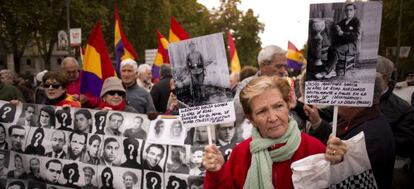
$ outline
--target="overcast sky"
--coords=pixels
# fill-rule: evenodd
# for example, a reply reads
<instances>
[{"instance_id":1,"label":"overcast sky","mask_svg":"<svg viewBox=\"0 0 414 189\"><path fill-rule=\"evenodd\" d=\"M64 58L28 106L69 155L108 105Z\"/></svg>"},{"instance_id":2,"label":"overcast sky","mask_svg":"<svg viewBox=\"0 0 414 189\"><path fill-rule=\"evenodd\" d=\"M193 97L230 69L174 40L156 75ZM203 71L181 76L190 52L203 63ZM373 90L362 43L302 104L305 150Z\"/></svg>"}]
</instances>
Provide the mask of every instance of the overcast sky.
<instances>
[{"instance_id":1,"label":"overcast sky","mask_svg":"<svg viewBox=\"0 0 414 189\"><path fill-rule=\"evenodd\" d=\"M265 24L265 28L263 33L259 35L261 38L262 46L273 44L277 45L283 48L287 49L287 41L289 40L295 44L299 50L302 48L307 39L309 10L309 6L311 3L330 2L344 2L344 0L278 0L274 1L262 0L241 0L242 4L237 7L241 10L245 11L250 8L252 8L255 14L259 16L259 21ZM220 5L219 0L198 0L196 1L204 5L210 10L214 7L218 7Z\"/></svg>"}]
</instances>

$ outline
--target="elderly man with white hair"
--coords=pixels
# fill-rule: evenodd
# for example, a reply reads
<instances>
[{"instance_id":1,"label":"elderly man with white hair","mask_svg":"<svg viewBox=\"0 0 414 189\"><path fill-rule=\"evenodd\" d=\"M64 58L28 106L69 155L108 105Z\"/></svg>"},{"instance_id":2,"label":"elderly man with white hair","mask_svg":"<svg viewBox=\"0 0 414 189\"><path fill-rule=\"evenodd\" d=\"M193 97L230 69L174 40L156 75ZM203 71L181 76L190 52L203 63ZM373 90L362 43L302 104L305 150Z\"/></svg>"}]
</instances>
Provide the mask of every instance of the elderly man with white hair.
<instances>
[{"instance_id":1,"label":"elderly man with white hair","mask_svg":"<svg viewBox=\"0 0 414 189\"><path fill-rule=\"evenodd\" d=\"M67 87L67 93L73 96L75 100L81 101L82 107L93 108L97 107L100 101L99 97L96 97L91 94L87 94L85 95L80 93L81 87L81 79L82 72L80 69L78 61L73 57L68 57L64 58L61 64L61 68L63 72L65 72L68 77L69 81L69 83Z\"/></svg>"},{"instance_id":2,"label":"elderly man with white hair","mask_svg":"<svg viewBox=\"0 0 414 189\"><path fill-rule=\"evenodd\" d=\"M136 109L138 113L142 113L145 114L149 112L156 112L151 95L144 89L137 84L137 76L138 68L137 63L133 60L128 58L121 62L120 71L121 79L123 84L127 91L126 96L126 100L129 105Z\"/></svg>"},{"instance_id":3,"label":"elderly man with white hair","mask_svg":"<svg viewBox=\"0 0 414 189\"><path fill-rule=\"evenodd\" d=\"M147 64L140 64L138 68L137 83L140 87L144 88L147 92L150 92L152 88L153 85L151 81L152 77L151 67Z\"/></svg>"},{"instance_id":4,"label":"elderly man with white hair","mask_svg":"<svg viewBox=\"0 0 414 189\"><path fill-rule=\"evenodd\" d=\"M259 52L257 60L258 60L259 71L253 76L247 78L241 81L237 87L235 96L234 97L234 102L236 114L236 126L240 125L243 121L245 117L243 110L240 103L239 95L241 90L253 79L259 76L275 76L284 77L288 76L287 65L287 51L275 45L270 45L265 47Z\"/></svg>"}]
</instances>

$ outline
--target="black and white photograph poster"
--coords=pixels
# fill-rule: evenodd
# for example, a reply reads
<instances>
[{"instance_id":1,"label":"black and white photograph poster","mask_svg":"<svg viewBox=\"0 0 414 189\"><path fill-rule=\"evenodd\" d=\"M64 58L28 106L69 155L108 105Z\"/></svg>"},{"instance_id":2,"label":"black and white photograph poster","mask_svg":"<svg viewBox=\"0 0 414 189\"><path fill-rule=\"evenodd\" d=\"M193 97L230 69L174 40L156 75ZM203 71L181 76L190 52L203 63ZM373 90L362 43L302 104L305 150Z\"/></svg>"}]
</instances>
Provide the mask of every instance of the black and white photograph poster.
<instances>
[{"instance_id":1,"label":"black and white photograph poster","mask_svg":"<svg viewBox=\"0 0 414 189\"><path fill-rule=\"evenodd\" d=\"M186 127L184 127L181 120L179 116L158 116L158 118L150 122L149 134L147 140L148 143L164 144L177 145L184 145L184 141L186 137L187 131Z\"/></svg>"},{"instance_id":2,"label":"black and white photograph poster","mask_svg":"<svg viewBox=\"0 0 414 189\"><path fill-rule=\"evenodd\" d=\"M222 123L234 121L235 117L234 112L233 103L226 103L232 101L232 94L230 88L230 82L228 66L222 33L218 33L185 40L170 44L168 48L169 55L173 70L173 74L176 84L176 91L178 100L187 104L190 108L180 109L179 111L182 118L184 126L198 126L209 125L213 123ZM221 104L217 107L213 106L216 104Z\"/></svg>"},{"instance_id":3,"label":"black and white photograph poster","mask_svg":"<svg viewBox=\"0 0 414 189\"><path fill-rule=\"evenodd\" d=\"M372 105L373 93L375 78L377 56L378 52L382 10L382 2L378 1L373 1L369 2L358 2L336 3L310 4L310 12L308 44L308 60L305 87L305 103L310 104L329 105L352 106L357 106L364 107Z\"/></svg>"}]
</instances>

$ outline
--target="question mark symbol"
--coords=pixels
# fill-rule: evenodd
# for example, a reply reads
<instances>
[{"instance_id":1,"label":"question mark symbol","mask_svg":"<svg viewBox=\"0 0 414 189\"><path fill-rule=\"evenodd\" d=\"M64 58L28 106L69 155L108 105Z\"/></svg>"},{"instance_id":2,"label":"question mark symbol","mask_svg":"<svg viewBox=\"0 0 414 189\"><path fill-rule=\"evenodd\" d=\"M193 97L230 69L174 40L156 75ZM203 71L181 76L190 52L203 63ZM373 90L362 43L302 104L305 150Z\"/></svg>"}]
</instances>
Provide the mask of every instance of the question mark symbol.
<instances>
[{"instance_id":1,"label":"question mark symbol","mask_svg":"<svg viewBox=\"0 0 414 189\"><path fill-rule=\"evenodd\" d=\"M75 174L75 170L73 169L69 169L69 183L73 183L72 180L73 175Z\"/></svg>"},{"instance_id":2,"label":"question mark symbol","mask_svg":"<svg viewBox=\"0 0 414 189\"><path fill-rule=\"evenodd\" d=\"M102 129L105 118L105 116L100 116L99 119L100 123L99 124L99 130L102 130L103 128Z\"/></svg>"},{"instance_id":3,"label":"question mark symbol","mask_svg":"<svg viewBox=\"0 0 414 189\"><path fill-rule=\"evenodd\" d=\"M151 180L152 185L152 189L155 189L155 187L158 183L158 180L154 177L152 177Z\"/></svg>"},{"instance_id":4,"label":"question mark symbol","mask_svg":"<svg viewBox=\"0 0 414 189\"><path fill-rule=\"evenodd\" d=\"M104 176L106 183L105 185L108 187L110 186L109 179L111 178L111 174L109 172L105 172L104 175Z\"/></svg>"},{"instance_id":5,"label":"question mark symbol","mask_svg":"<svg viewBox=\"0 0 414 189\"><path fill-rule=\"evenodd\" d=\"M3 120L4 119L8 116L6 115L13 109L10 107L5 107L4 110L5 110L2 116Z\"/></svg>"},{"instance_id":6,"label":"question mark symbol","mask_svg":"<svg viewBox=\"0 0 414 189\"><path fill-rule=\"evenodd\" d=\"M134 149L134 145L130 144L128 146L130 157L129 159L133 159L133 155L132 152L133 152L135 148Z\"/></svg>"},{"instance_id":7,"label":"question mark symbol","mask_svg":"<svg viewBox=\"0 0 414 189\"><path fill-rule=\"evenodd\" d=\"M227 157L226 159L227 161L230 157L230 153L231 155L232 149L230 148L226 150L225 151L225 156Z\"/></svg>"},{"instance_id":8,"label":"question mark symbol","mask_svg":"<svg viewBox=\"0 0 414 189\"><path fill-rule=\"evenodd\" d=\"M175 188L173 189L178 189L180 186L179 182L175 180L173 181L172 182L172 186Z\"/></svg>"},{"instance_id":9,"label":"question mark symbol","mask_svg":"<svg viewBox=\"0 0 414 189\"><path fill-rule=\"evenodd\" d=\"M62 124L65 128L66 126L66 120L68 116L66 113L63 113L62 115L63 119Z\"/></svg>"},{"instance_id":10,"label":"question mark symbol","mask_svg":"<svg viewBox=\"0 0 414 189\"><path fill-rule=\"evenodd\" d=\"M35 141L34 145L36 148L39 144L39 140L41 139L42 135L41 133L35 133L37 134L33 137L35 137Z\"/></svg>"}]
</instances>

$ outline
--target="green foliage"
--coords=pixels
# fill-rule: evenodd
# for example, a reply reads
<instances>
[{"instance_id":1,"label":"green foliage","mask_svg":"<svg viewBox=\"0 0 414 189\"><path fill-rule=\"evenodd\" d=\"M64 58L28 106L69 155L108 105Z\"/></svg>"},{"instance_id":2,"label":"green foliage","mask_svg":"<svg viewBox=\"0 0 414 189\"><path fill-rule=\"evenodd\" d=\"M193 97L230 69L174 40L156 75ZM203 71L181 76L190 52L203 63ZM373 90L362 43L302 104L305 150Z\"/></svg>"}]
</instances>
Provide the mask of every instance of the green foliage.
<instances>
[{"instance_id":1,"label":"green foliage","mask_svg":"<svg viewBox=\"0 0 414 189\"><path fill-rule=\"evenodd\" d=\"M144 50L157 48L156 29L168 38L170 17L174 16L192 38L213 33L232 31L242 66L247 65L256 65L256 57L261 44L258 34L263 31L263 26L251 10L244 13L237 9L237 6L242 0L221 0L222 4L219 9L210 12L195 0L92 0L49 0L37 1L16 0L0 2L0 58L5 58L6 53L13 53L15 57L15 63L19 61L26 47L37 46L36 50L43 58L47 69L50 69L50 58L54 45L57 41L57 33L61 30L67 30L67 16L66 2L70 1L70 28L82 28L82 45L85 46L92 28L100 20L108 51L114 57L114 5L117 4L119 11L121 23L125 34L139 55L139 62L144 62ZM15 64L17 73L19 71L19 64Z\"/></svg>"},{"instance_id":2,"label":"green foliage","mask_svg":"<svg viewBox=\"0 0 414 189\"><path fill-rule=\"evenodd\" d=\"M410 0L403 0L402 23L400 39L401 43L401 46L411 46L410 56L407 58L399 58L399 65L397 65L397 70L399 78L396 80L401 80L408 71L414 71L414 65L413 67L414 57L414 33L411 31L414 31L414 22L411 21L414 19L414 1ZM383 9L381 30L380 39L380 45L379 54L385 56L387 47L397 47L398 31L398 22L400 7L400 0L384 0L383 3ZM396 57L388 57L394 62L396 61Z\"/></svg>"},{"instance_id":3,"label":"green foliage","mask_svg":"<svg viewBox=\"0 0 414 189\"><path fill-rule=\"evenodd\" d=\"M238 9L237 10L237 6L241 1L239 0L221 0L221 5L218 9L214 11L211 17L211 21L213 25L213 32L225 32L232 31L235 42L241 66L249 65L256 66L257 64L257 55L261 48L261 42L258 36L264 29L264 24L259 22L257 16L255 16L253 10L249 9L244 13Z\"/></svg>"}]
</instances>

